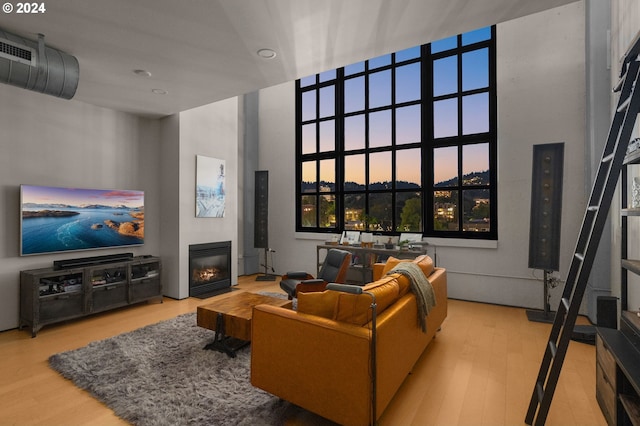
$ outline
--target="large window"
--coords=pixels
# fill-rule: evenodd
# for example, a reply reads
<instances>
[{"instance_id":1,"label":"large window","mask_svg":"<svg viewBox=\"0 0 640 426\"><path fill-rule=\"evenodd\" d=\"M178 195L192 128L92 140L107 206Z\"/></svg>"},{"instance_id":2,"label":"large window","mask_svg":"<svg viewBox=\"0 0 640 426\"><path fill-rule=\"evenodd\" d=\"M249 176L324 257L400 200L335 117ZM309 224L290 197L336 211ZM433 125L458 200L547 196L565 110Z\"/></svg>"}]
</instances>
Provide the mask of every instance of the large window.
<instances>
[{"instance_id":1,"label":"large window","mask_svg":"<svg viewBox=\"0 0 640 426\"><path fill-rule=\"evenodd\" d=\"M495 27L487 27L479 30L372 59L298 80L296 86L297 230L311 232L336 232L346 230L359 230L393 235L402 232L420 232L428 236L497 239L496 206L496 132Z\"/></svg>"}]
</instances>

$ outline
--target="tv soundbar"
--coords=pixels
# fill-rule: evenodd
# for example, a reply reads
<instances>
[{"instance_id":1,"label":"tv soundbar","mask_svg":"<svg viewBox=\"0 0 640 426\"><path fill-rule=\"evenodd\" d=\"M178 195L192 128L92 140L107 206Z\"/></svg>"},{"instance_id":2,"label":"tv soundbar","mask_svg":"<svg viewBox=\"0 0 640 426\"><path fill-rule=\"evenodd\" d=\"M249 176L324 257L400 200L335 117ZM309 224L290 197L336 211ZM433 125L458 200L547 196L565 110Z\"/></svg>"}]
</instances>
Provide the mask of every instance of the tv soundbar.
<instances>
[{"instance_id":1,"label":"tv soundbar","mask_svg":"<svg viewBox=\"0 0 640 426\"><path fill-rule=\"evenodd\" d=\"M88 257L53 261L54 269L58 270L62 269L66 269L96 265L131 260L133 257L133 253L120 253L122 254L117 254L101 256Z\"/></svg>"}]
</instances>

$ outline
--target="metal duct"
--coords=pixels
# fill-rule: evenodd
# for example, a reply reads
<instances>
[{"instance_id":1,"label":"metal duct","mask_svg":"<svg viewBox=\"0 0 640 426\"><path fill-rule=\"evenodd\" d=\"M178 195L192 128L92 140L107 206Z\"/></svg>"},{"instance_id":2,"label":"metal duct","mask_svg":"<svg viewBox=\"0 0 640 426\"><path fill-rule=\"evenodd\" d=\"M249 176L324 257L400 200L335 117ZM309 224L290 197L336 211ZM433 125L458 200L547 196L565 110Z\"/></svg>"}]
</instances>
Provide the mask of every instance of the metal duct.
<instances>
[{"instance_id":1,"label":"metal duct","mask_svg":"<svg viewBox=\"0 0 640 426\"><path fill-rule=\"evenodd\" d=\"M76 58L68 54L53 48L44 45L44 36L40 34L37 42L0 30L0 82L30 90L70 100L75 95L79 78L79 65Z\"/></svg>"}]
</instances>

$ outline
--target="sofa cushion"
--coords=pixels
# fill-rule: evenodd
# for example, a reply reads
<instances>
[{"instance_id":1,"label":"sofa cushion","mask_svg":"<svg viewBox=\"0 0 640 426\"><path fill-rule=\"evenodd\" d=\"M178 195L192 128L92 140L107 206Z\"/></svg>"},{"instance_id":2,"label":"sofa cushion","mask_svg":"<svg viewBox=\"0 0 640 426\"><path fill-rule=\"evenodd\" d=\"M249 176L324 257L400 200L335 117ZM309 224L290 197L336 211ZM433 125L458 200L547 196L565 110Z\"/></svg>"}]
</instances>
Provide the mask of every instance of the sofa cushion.
<instances>
[{"instance_id":1,"label":"sofa cushion","mask_svg":"<svg viewBox=\"0 0 640 426\"><path fill-rule=\"evenodd\" d=\"M338 300L335 311L334 319L340 321L363 326L371 321L371 307L372 299L369 294L360 294L338 293ZM375 297L378 314L382 312L399 298L399 286L398 279L392 276L388 276L364 286L363 290L367 292L372 293Z\"/></svg>"},{"instance_id":2,"label":"sofa cushion","mask_svg":"<svg viewBox=\"0 0 640 426\"><path fill-rule=\"evenodd\" d=\"M403 296L409 292L411 288L411 282L408 276L398 273L394 273L389 275L389 276L393 277L397 280L399 287L399 294L398 298L402 297Z\"/></svg>"},{"instance_id":3,"label":"sofa cushion","mask_svg":"<svg viewBox=\"0 0 640 426\"><path fill-rule=\"evenodd\" d=\"M429 277L434 270L433 260L430 256L426 255L421 255L412 260L410 259L398 259L392 256L388 258L385 264L382 274L385 275L401 262L412 262L418 264L422 270L426 277Z\"/></svg>"},{"instance_id":4,"label":"sofa cushion","mask_svg":"<svg viewBox=\"0 0 640 426\"><path fill-rule=\"evenodd\" d=\"M330 319L333 319L335 312L339 293L334 291L325 291L321 292L302 292L297 294L297 312L315 315Z\"/></svg>"}]
</instances>

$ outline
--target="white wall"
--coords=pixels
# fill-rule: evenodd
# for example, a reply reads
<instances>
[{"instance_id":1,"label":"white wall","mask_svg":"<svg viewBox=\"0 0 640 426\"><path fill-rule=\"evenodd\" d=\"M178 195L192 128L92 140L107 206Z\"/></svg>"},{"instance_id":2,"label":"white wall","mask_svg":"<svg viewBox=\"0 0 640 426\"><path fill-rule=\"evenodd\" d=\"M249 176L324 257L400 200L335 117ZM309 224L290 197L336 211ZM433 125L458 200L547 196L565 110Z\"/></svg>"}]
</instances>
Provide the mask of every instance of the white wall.
<instances>
[{"instance_id":1,"label":"white wall","mask_svg":"<svg viewBox=\"0 0 640 426\"><path fill-rule=\"evenodd\" d=\"M232 240L232 283L237 283L237 226L238 104L235 98L223 101L159 120L144 119L133 115L40 94L0 84L0 128L2 132L0 163L0 224L0 292L0 331L17 327L19 312L19 270L52 266L53 260L126 252L160 255L163 261L163 284L165 295L176 298L188 297L188 244ZM145 242L144 246L19 257L19 184L96 188L136 189L145 191ZM196 155L226 159L226 213L224 218L195 218L195 175Z\"/></svg>"},{"instance_id":2,"label":"white wall","mask_svg":"<svg viewBox=\"0 0 640 426\"><path fill-rule=\"evenodd\" d=\"M238 244L238 190L238 101L236 97L187 111L162 120L163 182L168 183L162 187L162 242L161 255L163 259L163 279L166 296L181 299L189 296L188 279L188 248L190 244L226 241L232 241L232 284L237 284ZM195 218L196 155L222 159L226 162L225 173L226 201L224 218Z\"/></svg>"},{"instance_id":3,"label":"white wall","mask_svg":"<svg viewBox=\"0 0 640 426\"><path fill-rule=\"evenodd\" d=\"M0 331L18 326L19 304L19 270L52 266L53 260L131 251L137 254L159 254L160 235L159 186L159 154L157 147L159 128L157 121L138 118L132 115L85 104L73 100L69 101L5 85L0 85L0 125L1 133L0 176L0 279ZM19 184L91 188L145 190L145 246L114 250L98 250L23 257L19 257Z\"/></svg>"},{"instance_id":4,"label":"white wall","mask_svg":"<svg viewBox=\"0 0 640 426\"><path fill-rule=\"evenodd\" d=\"M585 87L584 10L582 2L572 4L498 25L497 31L498 61L498 102L499 186L498 201L499 241L490 248L438 246L437 250L438 264L449 269L449 297L503 304L542 308L542 283L532 279L533 271L528 268L528 246L531 180L531 157L533 144L565 142L565 156L560 275L565 278L585 205L583 164L585 136ZM295 138L294 83L287 83L260 91L260 146L259 167L270 172L269 226L270 244L277 252L275 267L277 274L292 270L315 271L316 246L325 236L295 234ZM427 239L437 245L445 242L432 239ZM542 272L538 270L535 276L542 277Z\"/></svg>"},{"instance_id":5,"label":"white wall","mask_svg":"<svg viewBox=\"0 0 640 426\"><path fill-rule=\"evenodd\" d=\"M554 142L565 142L561 250L559 276L565 280L571 260L586 204L584 192L585 101L586 97L585 74L585 18L583 2L572 4L519 19L498 26L498 55L499 195L499 247L497 252L480 260L484 264L498 263L500 271L509 276L526 276L534 272L528 268L528 250L531 180L531 154L533 145ZM492 282L490 278L484 281L488 289L477 300L489 296L489 301L542 308L543 284L523 279L505 279ZM454 281L454 294L463 297L474 284L472 277L461 285ZM557 306L562 287L552 290L552 306ZM458 252L450 258L454 265ZM535 271L537 277L542 277L542 271Z\"/></svg>"}]
</instances>

